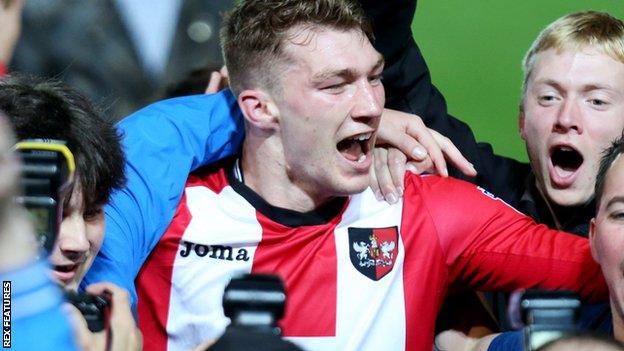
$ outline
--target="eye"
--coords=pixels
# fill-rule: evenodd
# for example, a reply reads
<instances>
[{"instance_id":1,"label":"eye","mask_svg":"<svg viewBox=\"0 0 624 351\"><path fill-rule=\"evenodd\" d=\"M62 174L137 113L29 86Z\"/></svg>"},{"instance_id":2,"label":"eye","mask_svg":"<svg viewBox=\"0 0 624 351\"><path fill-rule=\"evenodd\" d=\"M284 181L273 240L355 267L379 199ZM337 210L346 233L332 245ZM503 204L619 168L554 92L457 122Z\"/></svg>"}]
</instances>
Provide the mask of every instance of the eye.
<instances>
[{"instance_id":1,"label":"eye","mask_svg":"<svg viewBox=\"0 0 624 351\"><path fill-rule=\"evenodd\" d=\"M370 76L369 79L368 79L371 85L377 85L381 83L382 81L382 76L381 74L377 74L377 75Z\"/></svg>"},{"instance_id":2,"label":"eye","mask_svg":"<svg viewBox=\"0 0 624 351\"><path fill-rule=\"evenodd\" d=\"M555 95L551 94L546 94L538 96L538 101L543 104L549 104L557 100L557 98Z\"/></svg>"},{"instance_id":3,"label":"eye","mask_svg":"<svg viewBox=\"0 0 624 351\"><path fill-rule=\"evenodd\" d=\"M609 215L610 218L617 221L624 221L624 211L613 211L615 212L611 212Z\"/></svg>"},{"instance_id":4,"label":"eye","mask_svg":"<svg viewBox=\"0 0 624 351\"><path fill-rule=\"evenodd\" d=\"M340 82L342 83L338 83L322 87L321 90L331 93L338 93L342 92L347 84L347 82Z\"/></svg>"},{"instance_id":5,"label":"eye","mask_svg":"<svg viewBox=\"0 0 624 351\"><path fill-rule=\"evenodd\" d=\"M601 107L605 106L609 103L605 101L600 99L590 99L589 101L591 105L599 107Z\"/></svg>"}]
</instances>

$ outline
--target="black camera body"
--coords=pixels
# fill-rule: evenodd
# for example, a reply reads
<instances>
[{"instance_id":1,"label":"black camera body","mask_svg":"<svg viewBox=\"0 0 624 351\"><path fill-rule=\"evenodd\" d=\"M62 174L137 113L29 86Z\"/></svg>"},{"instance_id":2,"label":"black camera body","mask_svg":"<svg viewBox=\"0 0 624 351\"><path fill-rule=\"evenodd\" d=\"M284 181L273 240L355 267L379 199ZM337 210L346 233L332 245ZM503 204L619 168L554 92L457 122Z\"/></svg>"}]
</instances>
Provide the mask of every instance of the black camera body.
<instances>
[{"instance_id":1,"label":"black camera body","mask_svg":"<svg viewBox=\"0 0 624 351\"><path fill-rule=\"evenodd\" d=\"M223 306L225 315L230 318L231 322L222 337L206 350L211 351L300 351L302 350L294 344L281 338L281 331L277 323L284 315L286 299L284 284L278 276L265 274L245 274L238 277L234 277L226 287L223 296Z\"/></svg>"},{"instance_id":2,"label":"black camera body","mask_svg":"<svg viewBox=\"0 0 624 351\"><path fill-rule=\"evenodd\" d=\"M16 202L22 205L29 211L34 222L37 238L41 247L46 254L50 253L54 245L62 218L62 209L65 192L71 188L75 166L73 155L65 145L64 141L41 139L31 139L18 142L15 147L22 159L22 170L21 183L23 195L15 198Z\"/></svg>"},{"instance_id":3,"label":"black camera body","mask_svg":"<svg viewBox=\"0 0 624 351\"><path fill-rule=\"evenodd\" d=\"M520 319L524 326L523 330L524 338L525 351L533 351L548 342L562 337L563 336L577 332L578 328L578 321L581 305L578 295L569 291L561 291L527 290L527 291L514 294L511 299L516 301L509 304L517 306L516 315L516 320Z\"/></svg>"},{"instance_id":4,"label":"black camera body","mask_svg":"<svg viewBox=\"0 0 624 351\"><path fill-rule=\"evenodd\" d=\"M233 278L224 290L223 301L224 314L231 319L231 325L235 327L242 327L268 331L277 335L282 334L277 325L277 321L283 317L285 308L286 298L284 286L280 278L274 275L254 274L247 274L242 276Z\"/></svg>"},{"instance_id":5,"label":"black camera body","mask_svg":"<svg viewBox=\"0 0 624 351\"><path fill-rule=\"evenodd\" d=\"M67 291L65 294L66 300L76 307L80 311L87 323L88 329L92 332L98 332L108 328L108 324L111 308L111 298L110 293L105 293L101 295L94 295L82 293L78 293L74 291Z\"/></svg>"}]
</instances>

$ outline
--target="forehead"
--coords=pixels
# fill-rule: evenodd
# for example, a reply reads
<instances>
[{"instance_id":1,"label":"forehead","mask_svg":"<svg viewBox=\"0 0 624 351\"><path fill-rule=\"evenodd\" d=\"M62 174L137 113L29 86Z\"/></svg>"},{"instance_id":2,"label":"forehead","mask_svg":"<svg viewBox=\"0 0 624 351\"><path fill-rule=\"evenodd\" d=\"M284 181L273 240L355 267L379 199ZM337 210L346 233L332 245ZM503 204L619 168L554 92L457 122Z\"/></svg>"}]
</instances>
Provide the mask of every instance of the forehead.
<instances>
[{"instance_id":1,"label":"forehead","mask_svg":"<svg viewBox=\"0 0 624 351\"><path fill-rule=\"evenodd\" d=\"M313 74L324 71L346 69L353 69L357 71L367 72L383 58L373 47L365 34L358 30L341 30L325 27L298 26L289 30L289 34L284 45L284 52L292 62L291 68L303 70Z\"/></svg>"},{"instance_id":2,"label":"forehead","mask_svg":"<svg viewBox=\"0 0 624 351\"><path fill-rule=\"evenodd\" d=\"M624 91L624 63L611 57L607 54L595 47L585 47L580 50L570 49L557 50L554 47L536 54L531 81L538 82L553 80L563 84L578 85L604 85Z\"/></svg>"},{"instance_id":3,"label":"forehead","mask_svg":"<svg viewBox=\"0 0 624 351\"><path fill-rule=\"evenodd\" d=\"M624 157L620 153L613 162L607 172L605 176L605 182L602 199L605 200L614 195L624 195Z\"/></svg>"}]
</instances>

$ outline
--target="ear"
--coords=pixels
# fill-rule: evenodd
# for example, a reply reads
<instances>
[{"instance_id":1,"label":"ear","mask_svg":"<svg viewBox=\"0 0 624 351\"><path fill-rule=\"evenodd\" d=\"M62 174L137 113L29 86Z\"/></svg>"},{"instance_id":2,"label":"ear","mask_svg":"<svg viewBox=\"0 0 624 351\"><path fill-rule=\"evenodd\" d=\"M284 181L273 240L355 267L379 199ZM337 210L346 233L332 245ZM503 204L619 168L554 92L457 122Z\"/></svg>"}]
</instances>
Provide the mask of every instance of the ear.
<instances>
[{"instance_id":1,"label":"ear","mask_svg":"<svg viewBox=\"0 0 624 351\"><path fill-rule=\"evenodd\" d=\"M597 245L595 237L596 237L596 229L595 218L590 219L589 232L589 237L590 247L593 259L598 263L600 264L599 257L596 246Z\"/></svg>"},{"instance_id":2,"label":"ear","mask_svg":"<svg viewBox=\"0 0 624 351\"><path fill-rule=\"evenodd\" d=\"M238 97L238 102L244 116L248 123L251 125L264 130L276 130L279 124L279 110L274 102L271 98L270 95L260 90L243 90Z\"/></svg>"},{"instance_id":3,"label":"ear","mask_svg":"<svg viewBox=\"0 0 624 351\"><path fill-rule=\"evenodd\" d=\"M522 139L526 141L525 128L525 115L523 110L521 106L519 112L518 124L519 132L522 138Z\"/></svg>"}]
</instances>

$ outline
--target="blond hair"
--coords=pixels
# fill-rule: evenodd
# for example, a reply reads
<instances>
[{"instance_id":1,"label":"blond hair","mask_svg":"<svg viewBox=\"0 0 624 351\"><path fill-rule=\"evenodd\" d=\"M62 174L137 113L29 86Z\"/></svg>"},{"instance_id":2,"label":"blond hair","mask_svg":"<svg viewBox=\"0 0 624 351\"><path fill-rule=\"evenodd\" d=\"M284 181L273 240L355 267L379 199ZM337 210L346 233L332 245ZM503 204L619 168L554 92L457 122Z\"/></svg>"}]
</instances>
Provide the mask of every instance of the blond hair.
<instances>
[{"instance_id":1,"label":"blond hair","mask_svg":"<svg viewBox=\"0 0 624 351\"><path fill-rule=\"evenodd\" d=\"M534 67L537 53L553 48L559 51L565 50L580 51L588 47L596 48L613 59L624 63L624 22L604 12L586 11L569 14L558 19L542 30L527 52L522 63L523 77L521 108L525 97L528 82Z\"/></svg>"}]
</instances>

